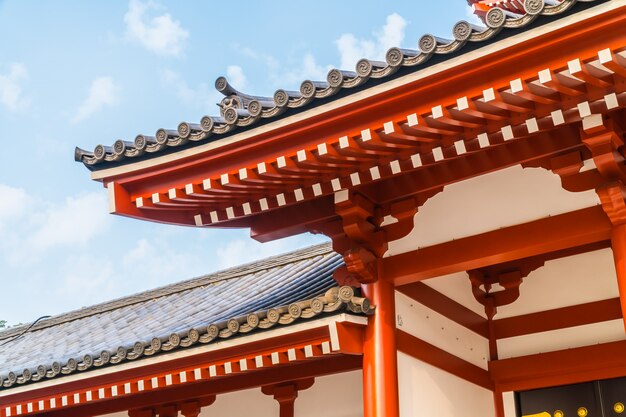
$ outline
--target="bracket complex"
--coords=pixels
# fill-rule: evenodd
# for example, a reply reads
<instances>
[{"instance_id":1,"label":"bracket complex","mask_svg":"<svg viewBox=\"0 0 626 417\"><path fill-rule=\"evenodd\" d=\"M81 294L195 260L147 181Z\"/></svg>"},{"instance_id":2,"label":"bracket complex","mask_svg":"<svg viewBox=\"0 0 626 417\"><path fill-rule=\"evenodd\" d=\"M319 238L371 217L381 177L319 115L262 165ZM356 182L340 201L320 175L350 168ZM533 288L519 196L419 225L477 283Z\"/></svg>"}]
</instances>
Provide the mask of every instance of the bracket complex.
<instances>
[{"instance_id":1,"label":"bracket complex","mask_svg":"<svg viewBox=\"0 0 626 417\"><path fill-rule=\"evenodd\" d=\"M334 250L343 255L346 266L336 269L334 276L337 281L343 285L349 285L358 286L362 283L370 283L378 280L378 261L388 249L388 243L406 236L410 233L414 225L414 217L419 207L429 198L443 189L437 189L425 196L408 198L399 202L382 206L374 203L363 195L351 190L340 190L335 195L335 211L338 218L330 222L315 225L312 229L313 232L325 234L332 239Z\"/></svg>"}]
</instances>

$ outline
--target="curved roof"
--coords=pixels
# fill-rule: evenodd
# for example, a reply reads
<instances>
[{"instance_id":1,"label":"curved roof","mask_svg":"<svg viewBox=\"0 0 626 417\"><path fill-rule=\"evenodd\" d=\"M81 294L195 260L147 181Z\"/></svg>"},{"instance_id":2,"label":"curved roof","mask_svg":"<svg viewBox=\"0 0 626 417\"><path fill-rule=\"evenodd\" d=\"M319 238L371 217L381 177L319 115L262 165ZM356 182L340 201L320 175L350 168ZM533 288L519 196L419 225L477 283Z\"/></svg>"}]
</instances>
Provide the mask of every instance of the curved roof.
<instances>
[{"instance_id":1,"label":"curved roof","mask_svg":"<svg viewBox=\"0 0 626 417\"><path fill-rule=\"evenodd\" d=\"M422 68L437 56L441 55L443 59L457 55L493 40L502 32L512 35L515 31L528 28L539 19L544 23L550 21L549 17L564 14L570 10L584 7L579 3L600 3L607 0L524 0L525 14L512 13L505 8L491 7L484 17L486 27L477 26L464 21L455 24L452 31L454 39L445 39L429 34L423 35L419 40L417 49L392 48L387 51L385 61L375 61L364 58L358 61L354 70L331 69L324 81L304 80L298 91L277 90L272 97L260 97L240 92L233 88L223 76L215 81L215 88L225 96L219 105L220 116L205 116L197 123L181 122L176 130L160 129L153 135L138 135L133 142L118 140L111 146L98 145L91 152L76 147L75 158L91 170L96 170L194 146L227 136L237 129L241 130L325 103L329 100L349 94Z\"/></svg>"},{"instance_id":2,"label":"curved roof","mask_svg":"<svg viewBox=\"0 0 626 417\"><path fill-rule=\"evenodd\" d=\"M371 313L368 301L354 296L354 291L347 287L338 288L332 277L333 271L342 264L342 258L332 250L328 243L227 270L64 314L39 322L32 327L24 326L0 332L0 389L42 380L147 356L170 350L194 346L251 332L289 324L295 321L347 310L357 313Z\"/></svg>"}]
</instances>

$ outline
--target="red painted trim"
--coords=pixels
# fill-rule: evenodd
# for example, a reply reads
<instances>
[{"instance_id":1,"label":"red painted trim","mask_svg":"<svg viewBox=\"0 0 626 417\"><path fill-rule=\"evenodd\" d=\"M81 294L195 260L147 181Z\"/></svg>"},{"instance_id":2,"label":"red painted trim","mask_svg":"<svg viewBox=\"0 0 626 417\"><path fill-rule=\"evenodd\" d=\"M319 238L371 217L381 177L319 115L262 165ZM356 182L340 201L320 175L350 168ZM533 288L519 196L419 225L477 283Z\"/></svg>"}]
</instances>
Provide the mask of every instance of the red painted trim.
<instances>
[{"instance_id":1,"label":"red painted trim","mask_svg":"<svg viewBox=\"0 0 626 417\"><path fill-rule=\"evenodd\" d=\"M503 396L501 391L497 390L496 389L493 393L495 417L507 417L505 416L504 405L504 401Z\"/></svg>"},{"instance_id":2,"label":"red painted trim","mask_svg":"<svg viewBox=\"0 0 626 417\"><path fill-rule=\"evenodd\" d=\"M416 359L429 364L460 378L479 386L491 390L495 389L487 371L477 366L455 356L408 333L398 329L397 328L396 335L398 350Z\"/></svg>"},{"instance_id":3,"label":"red painted trim","mask_svg":"<svg viewBox=\"0 0 626 417\"><path fill-rule=\"evenodd\" d=\"M334 325L337 332L339 346L339 350L341 353L348 354L362 355L363 351L365 327L361 325L347 322L336 322Z\"/></svg>"},{"instance_id":4,"label":"red painted trim","mask_svg":"<svg viewBox=\"0 0 626 417\"><path fill-rule=\"evenodd\" d=\"M382 268L385 279L395 282L396 286L403 285L429 278L478 268L588 244L610 239L612 226L600 206L580 210L476 235L382 259Z\"/></svg>"},{"instance_id":5,"label":"red painted trim","mask_svg":"<svg viewBox=\"0 0 626 417\"><path fill-rule=\"evenodd\" d=\"M489 338L489 333L487 319L444 295L422 282L413 283L396 287L396 290L464 327L486 338Z\"/></svg>"},{"instance_id":6,"label":"red painted trim","mask_svg":"<svg viewBox=\"0 0 626 417\"><path fill-rule=\"evenodd\" d=\"M618 48L623 46L623 38L620 31L626 19L623 7L583 21L573 23L564 28L521 42L450 69L439 72L428 77L377 95L368 97L337 110L327 112L258 136L252 140L223 146L194 157L128 175L120 183L144 179L152 174L167 174L168 181L162 184L166 188L180 181L181 177L197 173L199 166L210 164L216 176L230 171L233 164L238 168L255 164L265 154L274 155L278 152L296 151L308 145L317 146L320 138L341 136L349 131L357 133L373 124L382 124L390 119L389 109L393 109L403 117L420 102L422 108L416 113L430 113L432 106L454 101L461 96L480 96L485 88L508 84L511 80L511 68L515 68L518 77L523 79L537 76L537 71L565 64L570 59L596 56L598 46Z\"/></svg>"},{"instance_id":7,"label":"red painted trim","mask_svg":"<svg viewBox=\"0 0 626 417\"><path fill-rule=\"evenodd\" d=\"M1 397L1 403L15 403L31 401L35 398L45 398L69 392L80 391L92 387L109 386L115 384L122 384L127 381L135 381L142 378L147 378L157 375L162 375L200 366L204 364L230 360L229 359L254 356L260 353L295 347L299 348L317 342L329 340L328 326L324 326L299 332L253 342L234 347L216 350L182 358L171 360L166 359L162 362L157 363L97 376L67 383L63 383L61 378L57 385L9 395Z\"/></svg>"},{"instance_id":8,"label":"red painted trim","mask_svg":"<svg viewBox=\"0 0 626 417\"><path fill-rule=\"evenodd\" d=\"M525 390L609 378L626 376L626 341L615 342L538 354L489 362L489 369L491 376L501 391L510 391Z\"/></svg>"},{"instance_id":9,"label":"red painted trim","mask_svg":"<svg viewBox=\"0 0 626 417\"><path fill-rule=\"evenodd\" d=\"M485 88L506 89L513 78L519 77L525 85L537 79L537 72L548 68L554 72L565 68L568 61L575 58L583 61L597 58L597 49L624 47L620 30L624 25L623 7L580 22L575 22L562 29L527 40L416 81L389 91L368 97L335 110L232 144L181 160L136 172L106 179L115 180L126 189L130 198L164 192L171 187L181 189L185 184L201 181L206 178L217 178L224 173L234 174L241 168L250 168L261 162L271 163L279 156L287 156L293 166L275 177L286 181L281 185L292 192L295 171L306 180L322 178L326 181L339 176L345 179L346 172L319 170L303 172L310 168L299 168L290 158L299 150L314 151L321 138L337 138L345 135L355 138L365 129L372 129L374 137L386 122L400 123L411 112L422 118L431 113L434 106L443 106L445 111L460 97L466 96L471 99L480 97ZM451 149L451 141L461 138L467 141L470 152L479 155L470 158L460 157L461 165L470 166L480 159L492 159L492 152L479 150L472 138L486 130L492 133L500 130L503 121L486 120L479 128L460 129L453 126L425 127L443 133L442 147ZM205 206L204 211L216 210L224 222L214 225L218 227L247 227L259 225L258 213L229 221L223 212L226 207L239 205L243 202L241 193L231 195L219 206ZM194 216L199 211L177 210L141 210L143 219L194 226ZM521 110L525 113L513 112L506 120L512 126L521 125L527 117L546 118L555 107L551 104L533 103ZM407 148L397 148L394 140L385 144L383 162L387 163L392 159L405 160L417 150L428 152L428 143L424 146L412 144ZM401 196L388 192L395 187L383 187L380 181L374 187L381 198L373 198L378 203L392 203ZM581 92L580 100L593 102L602 98L607 90L589 85L586 91ZM503 159L496 159L491 170L510 165L517 152L500 150L497 154L505 154ZM415 184L423 184L405 176L395 181L394 185L409 184L408 191L414 194L425 189L416 190ZM294 228L276 232L260 239L269 239L303 231L303 228ZM417 171L427 171L429 177L438 178L439 169L424 166ZM466 173L448 173L449 182L459 181ZM561 100L572 110L572 99L564 94ZM571 150L571 146L583 146L578 142L554 151ZM135 210L118 214L136 216ZM365 191L371 187L363 182L361 188ZM616 82L616 91L624 87ZM362 149L364 155L372 149ZM430 121L436 125L442 122Z\"/></svg>"},{"instance_id":10,"label":"red painted trim","mask_svg":"<svg viewBox=\"0 0 626 417\"><path fill-rule=\"evenodd\" d=\"M68 410L46 411L46 417L64 417L70 414L74 417L87 417L118 412L124 412L130 409L149 407L195 399L213 394L219 394L289 381L296 379L328 375L356 370L361 368L361 356L350 356L338 355L297 364L281 366L257 371L252 374L246 373L223 378L216 378L205 381L171 387L156 391L136 394L137 395L119 397L109 400L77 405Z\"/></svg>"},{"instance_id":11,"label":"red painted trim","mask_svg":"<svg viewBox=\"0 0 626 417\"><path fill-rule=\"evenodd\" d=\"M494 320L494 326L495 338L500 339L507 338L583 325L618 319L622 318L619 298L609 299L544 311L502 319Z\"/></svg>"}]
</instances>

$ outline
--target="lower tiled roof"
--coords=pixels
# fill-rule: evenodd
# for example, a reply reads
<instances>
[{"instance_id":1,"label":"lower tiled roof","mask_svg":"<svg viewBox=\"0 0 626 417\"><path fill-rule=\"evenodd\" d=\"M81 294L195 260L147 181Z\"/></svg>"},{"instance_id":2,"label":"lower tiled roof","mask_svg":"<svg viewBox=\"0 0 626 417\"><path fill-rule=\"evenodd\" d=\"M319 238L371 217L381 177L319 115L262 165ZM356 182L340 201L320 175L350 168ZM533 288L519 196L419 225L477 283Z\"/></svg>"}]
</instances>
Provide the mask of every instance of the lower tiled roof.
<instances>
[{"instance_id":1,"label":"lower tiled roof","mask_svg":"<svg viewBox=\"0 0 626 417\"><path fill-rule=\"evenodd\" d=\"M174 349L181 348L291 323L296 320L347 310L357 313L371 313L368 301L354 295L353 289L346 287L338 288L332 278L333 271L342 264L342 260L327 243L302 250L186 281L169 286L57 316L40 322L22 334L28 327L15 328L0 333L0 389L121 362Z\"/></svg>"}]
</instances>

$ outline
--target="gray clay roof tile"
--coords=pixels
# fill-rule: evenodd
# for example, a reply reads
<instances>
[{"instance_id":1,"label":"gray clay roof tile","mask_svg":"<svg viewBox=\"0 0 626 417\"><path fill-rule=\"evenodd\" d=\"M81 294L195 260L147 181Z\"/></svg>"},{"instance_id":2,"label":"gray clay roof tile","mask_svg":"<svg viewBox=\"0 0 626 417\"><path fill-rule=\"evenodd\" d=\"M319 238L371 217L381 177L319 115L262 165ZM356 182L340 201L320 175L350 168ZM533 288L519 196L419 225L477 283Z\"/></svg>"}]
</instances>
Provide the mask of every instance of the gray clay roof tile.
<instances>
[{"instance_id":1,"label":"gray clay roof tile","mask_svg":"<svg viewBox=\"0 0 626 417\"><path fill-rule=\"evenodd\" d=\"M348 287L337 288L332 276L333 271L342 264L342 260L327 243L302 250L186 281L53 317L39 322L29 329L28 325L0 332L0 390L77 371L70 366L72 359L76 360L78 371L131 359L132 347L138 342L144 346L145 354L152 354L188 345L210 342L215 339L237 336L237 332L230 332L226 326L227 320L257 313L259 320L258 327L249 327L245 331L269 328L277 324L285 325L300 319L347 310L357 313L371 313L368 301L355 296ZM301 316L290 316L288 312L276 317L276 321L269 321L271 309L301 301L310 300L317 296L324 302L324 311L313 313L311 308L304 309ZM200 341L192 341L188 336L192 328L201 332ZM220 330L218 334L210 335L208 329L210 324L217 324ZM45 376L38 375L37 367L45 368ZM160 349L150 350L155 338ZM179 338L180 342L172 343L172 335ZM89 361L85 361L85 355L90 355Z\"/></svg>"},{"instance_id":2,"label":"gray clay roof tile","mask_svg":"<svg viewBox=\"0 0 626 417\"><path fill-rule=\"evenodd\" d=\"M452 57L519 31L550 22L554 17L583 9L591 3L601 3L608 0L524 0L525 13L512 13L504 8L494 7L483 17L486 27L474 25L466 21L457 22L452 29L452 39L446 39L428 34L422 35L417 44L418 49L391 48L387 51L385 61L374 61L363 58L357 62L355 72L336 69L330 70L325 81L303 81L298 92L277 90L273 97L258 97L240 92L230 85L225 77L219 77L215 83L216 89L225 96L219 105L221 116L204 116L199 123L181 122L176 130L159 129L153 136L139 134L133 142L118 140L111 146L97 145L92 152L76 148L75 159L91 170L97 170L124 163L198 145L227 136L236 131L319 105L333 99L423 68L431 63Z\"/></svg>"}]
</instances>

